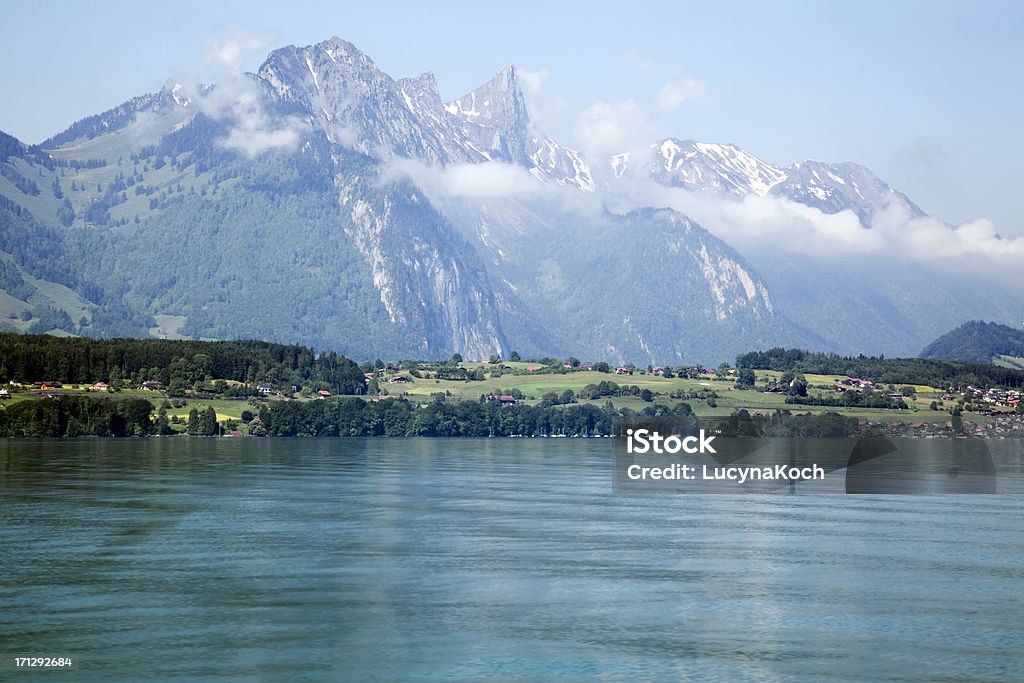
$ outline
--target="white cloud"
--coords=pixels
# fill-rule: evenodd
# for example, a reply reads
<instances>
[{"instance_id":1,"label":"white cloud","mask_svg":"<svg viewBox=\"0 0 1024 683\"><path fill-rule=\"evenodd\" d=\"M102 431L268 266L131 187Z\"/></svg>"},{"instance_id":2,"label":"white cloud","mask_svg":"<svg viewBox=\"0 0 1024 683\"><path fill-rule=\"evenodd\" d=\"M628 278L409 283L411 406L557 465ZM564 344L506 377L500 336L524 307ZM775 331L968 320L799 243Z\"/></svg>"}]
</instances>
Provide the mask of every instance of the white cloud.
<instances>
[{"instance_id":1,"label":"white cloud","mask_svg":"<svg viewBox=\"0 0 1024 683\"><path fill-rule=\"evenodd\" d=\"M979 259L991 262L1005 269L1002 274L1017 274L1020 270L1019 265L1024 258L1024 237L1004 238L999 235L994 224L988 219L980 218L951 227L932 217L911 217L898 207L891 207L876 216L872 223L872 229L884 235L890 243L903 250L908 257L939 260L946 264L955 266L957 261L965 260L973 264Z\"/></svg>"},{"instance_id":2,"label":"white cloud","mask_svg":"<svg viewBox=\"0 0 1024 683\"><path fill-rule=\"evenodd\" d=\"M231 29L227 36L209 38L207 49L197 65L190 70L182 85L193 106L208 117L228 123L229 127L225 137L217 141L219 145L236 151L250 158L269 151L294 151L307 125L295 116L276 118L266 112L265 94L258 84L244 69L245 60L252 52L265 50L272 37L253 34L237 29ZM200 72L216 84L211 88L200 86L199 79Z\"/></svg>"},{"instance_id":3,"label":"white cloud","mask_svg":"<svg viewBox=\"0 0 1024 683\"><path fill-rule=\"evenodd\" d=\"M302 133L306 128L305 123L294 117L288 117L277 126L260 112L239 119L236 125L230 128L226 137L219 143L224 147L240 152L249 158L253 158L265 152L273 150L282 151L294 151L297 147Z\"/></svg>"},{"instance_id":4,"label":"white cloud","mask_svg":"<svg viewBox=\"0 0 1024 683\"><path fill-rule=\"evenodd\" d=\"M480 164L455 164L444 168L441 174L442 188L447 195L454 197L480 198L518 196L538 193L542 188L539 182L523 167L497 162L487 162Z\"/></svg>"},{"instance_id":5,"label":"white cloud","mask_svg":"<svg viewBox=\"0 0 1024 683\"><path fill-rule=\"evenodd\" d=\"M530 71L519 68L516 68L518 79L524 91L528 95L537 95L541 90L544 83L551 74L546 68L535 71Z\"/></svg>"},{"instance_id":6,"label":"white cloud","mask_svg":"<svg viewBox=\"0 0 1024 683\"><path fill-rule=\"evenodd\" d=\"M543 132L550 126L563 127L571 110L570 104L565 98L552 96L545 86L551 75L547 68L542 68L535 71L527 70L517 67L516 71L529 115L532 132L539 136L544 136Z\"/></svg>"},{"instance_id":7,"label":"white cloud","mask_svg":"<svg viewBox=\"0 0 1024 683\"><path fill-rule=\"evenodd\" d=\"M657 109L664 111L675 110L685 102L689 100L700 99L706 97L706 88L702 82L692 77L684 77L665 83L658 93L655 102Z\"/></svg>"},{"instance_id":8,"label":"white cloud","mask_svg":"<svg viewBox=\"0 0 1024 683\"><path fill-rule=\"evenodd\" d=\"M427 165L419 161L405 158L395 158L388 163L382 176L382 182L392 182L402 177L408 177L429 196L441 199L465 198L470 199L508 198L540 194L545 191L545 186L526 169L520 166L498 162L454 164L441 168Z\"/></svg>"},{"instance_id":9,"label":"white cloud","mask_svg":"<svg viewBox=\"0 0 1024 683\"><path fill-rule=\"evenodd\" d=\"M619 201L610 204L619 212L640 206L665 206L678 210L742 252L783 251L815 257L866 259L865 263L887 263L912 262L928 266L936 271L969 272L992 278L1021 280L1024 274L1019 265L1024 259L1024 237L1010 238L1000 237L993 222L981 218L952 227L931 216L915 217L895 203L876 214L866 227L851 210L830 214L783 197L749 195L741 199L662 186L644 173L631 173L617 179L612 189Z\"/></svg>"},{"instance_id":10,"label":"white cloud","mask_svg":"<svg viewBox=\"0 0 1024 683\"><path fill-rule=\"evenodd\" d=\"M614 154L638 151L646 148L654 138L652 129L639 105L633 99L616 102L595 102L582 111L577 119L574 129L574 136L577 146L593 159L604 159Z\"/></svg>"},{"instance_id":11,"label":"white cloud","mask_svg":"<svg viewBox=\"0 0 1024 683\"><path fill-rule=\"evenodd\" d=\"M267 35L259 35L237 28L230 29L227 36L213 36L207 40L207 48L202 61L202 65L212 65L226 69L233 73L239 73L243 71L245 58L251 53L265 50L272 42L272 37Z\"/></svg>"},{"instance_id":12,"label":"white cloud","mask_svg":"<svg viewBox=\"0 0 1024 683\"><path fill-rule=\"evenodd\" d=\"M767 250L784 251L816 257L848 257L874 263L914 262L942 271L975 273L988 279L1021 280L1024 275L1018 266L1024 259L1024 237L1007 239L999 236L993 223L986 219L979 219L951 227L932 217L913 217L896 204L875 215L870 226L864 226L851 210L830 214L785 198L748 196L741 200L703 195L678 188L663 188L634 197L655 205L670 206L691 217L707 229L741 251Z\"/></svg>"},{"instance_id":13,"label":"white cloud","mask_svg":"<svg viewBox=\"0 0 1024 683\"><path fill-rule=\"evenodd\" d=\"M234 74L224 79L204 95L192 98L198 109L211 118L229 122L227 136L217 142L222 146L237 151L251 158L268 151L293 151L307 126L302 120L293 116L276 119L267 113L264 93L252 78L244 74Z\"/></svg>"}]
</instances>

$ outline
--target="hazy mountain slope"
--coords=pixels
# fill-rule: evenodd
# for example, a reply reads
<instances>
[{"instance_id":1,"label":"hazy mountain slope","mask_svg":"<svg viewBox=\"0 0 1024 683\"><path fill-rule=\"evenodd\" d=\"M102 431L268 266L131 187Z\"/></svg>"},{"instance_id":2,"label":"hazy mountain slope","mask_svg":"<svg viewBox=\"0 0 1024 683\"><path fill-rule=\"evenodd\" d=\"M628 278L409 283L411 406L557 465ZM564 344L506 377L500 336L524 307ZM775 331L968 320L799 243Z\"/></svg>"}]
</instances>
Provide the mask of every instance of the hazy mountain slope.
<instances>
[{"instance_id":1,"label":"hazy mountain slope","mask_svg":"<svg viewBox=\"0 0 1024 683\"><path fill-rule=\"evenodd\" d=\"M869 258L848 258L840 254L813 258L799 254L752 249L741 251L762 276L780 313L821 341L811 348L829 349L844 354L863 354L911 357L916 355L914 344L937 336L953 322L981 311L1000 319L1013 319L1020 309L1020 302L1013 297L990 297L991 287L973 276L935 270L908 263L897 256L885 255Z\"/></svg>"},{"instance_id":2,"label":"hazy mountain slope","mask_svg":"<svg viewBox=\"0 0 1024 683\"><path fill-rule=\"evenodd\" d=\"M373 159L332 146L318 134L310 133L299 153L245 160L213 143L225 133L225 125L199 114L186 126L163 138L158 146L142 148L132 158L100 163L87 169L59 168L77 189L68 193L79 212L69 229L6 213L4 235L12 248L20 246L27 264L62 264L50 269L79 290L100 292L95 305L115 298L127 306L121 312L139 320L132 334L144 334L155 314L187 316L183 333L204 338L266 337L345 349L354 355L439 356L457 349L481 356L504 348L500 323L485 272L448 224L410 184L380 185ZM108 332L100 325L80 326L76 317L68 331L103 335Z\"/></svg>"},{"instance_id":3,"label":"hazy mountain slope","mask_svg":"<svg viewBox=\"0 0 1024 683\"><path fill-rule=\"evenodd\" d=\"M664 363L696 358L729 358L743 348L789 338L813 341L776 314L771 296L758 275L734 250L682 215L667 209L642 209L619 215L606 211L567 211L543 200L506 200L443 202L441 209L483 255L496 280L503 282L530 319L540 322L569 353L620 361ZM508 333L514 346L521 343L514 332Z\"/></svg>"}]
</instances>

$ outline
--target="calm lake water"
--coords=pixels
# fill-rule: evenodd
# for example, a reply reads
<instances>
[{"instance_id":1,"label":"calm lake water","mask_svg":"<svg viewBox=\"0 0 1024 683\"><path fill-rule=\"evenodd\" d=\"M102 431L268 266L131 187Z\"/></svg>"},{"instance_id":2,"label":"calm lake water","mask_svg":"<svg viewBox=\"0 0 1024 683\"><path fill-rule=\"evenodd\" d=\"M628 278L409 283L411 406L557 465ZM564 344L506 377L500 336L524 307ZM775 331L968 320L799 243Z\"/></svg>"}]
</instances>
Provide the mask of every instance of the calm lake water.
<instances>
[{"instance_id":1,"label":"calm lake water","mask_svg":"<svg viewBox=\"0 0 1024 683\"><path fill-rule=\"evenodd\" d=\"M178 439L0 442L0 653L75 654L81 662L76 672L0 672L8 680L284 680L547 679L942 680L1024 680L1024 504L1018 495L916 496L768 495L612 495L609 440L290 440Z\"/></svg>"}]
</instances>

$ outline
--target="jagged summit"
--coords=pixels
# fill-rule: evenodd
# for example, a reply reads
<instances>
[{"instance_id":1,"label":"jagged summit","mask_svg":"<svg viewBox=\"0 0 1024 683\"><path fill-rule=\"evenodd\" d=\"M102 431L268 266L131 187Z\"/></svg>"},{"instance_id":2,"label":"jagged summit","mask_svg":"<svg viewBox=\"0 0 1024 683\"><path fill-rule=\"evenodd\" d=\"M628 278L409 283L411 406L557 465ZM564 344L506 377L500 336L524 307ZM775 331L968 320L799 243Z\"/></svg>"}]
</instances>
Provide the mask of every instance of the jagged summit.
<instances>
[{"instance_id":1,"label":"jagged summit","mask_svg":"<svg viewBox=\"0 0 1024 683\"><path fill-rule=\"evenodd\" d=\"M409 106L413 109L419 109L423 111L431 111L443 109L439 87L433 72L425 72L416 77L400 78L397 82L403 93L410 98Z\"/></svg>"},{"instance_id":2,"label":"jagged summit","mask_svg":"<svg viewBox=\"0 0 1024 683\"><path fill-rule=\"evenodd\" d=\"M586 191L593 191L595 186L590 169L579 153L546 136L532 125L516 67L510 64L502 67L492 79L463 96L444 105L445 111L456 121L467 144L490 160L516 164L525 167L537 178L548 183L573 186Z\"/></svg>"},{"instance_id":3,"label":"jagged summit","mask_svg":"<svg viewBox=\"0 0 1024 683\"><path fill-rule=\"evenodd\" d=\"M515 67L506 64L494 78L462 97L445 105L445 109L461 122L463 132L473 145L494 159L506 160L521 164L530 158L527 146L529 140L529 116L522 92L519 86Z\"/></svg>"},{"instance_id":4,"label":"jagged summit","mask_svg":"<svg viewBox=\"0 0 1024 683\"><path fill-rule=\"evenodd\" d=\"M785 197L804 204L818 208L827 213L837 213L844 210L852 210L864 226L869 226L877 213L891 206L899 206L908 216L924 216L924 212L906 196L892 188L864 166L849 162L831 164L822 162L805 160L783 168L787 176L772 189L772 194Z\"/></svg>"},{"instance_id":5,"label":"jagged summit","mask_svg":"<svg viewBox=\"0 0 1024 683\"><path fill-rule=\"evenodd\" d=\"M652 156L647 167L652 177L661 184L741 198L750 195L761 197L781 196L832 214L851 209L866 227L877 213L893 205L900 206L909 216L921 216L925 213L907 197L890 187L867 168L850 162L833 163L805 160L786 166L777 166L764 161L731 143L711 143L667 138L651 147ZM627 155L619 155L610 161L616 177L628 171L631 161Z\"/></svg>"},{"instance_id":6,"label":"jagged summit","mask_svg":"<svg viewBox=\"0 0 1024 683\"><path fill-rule=\"evenodd\" d=\"M300 48L292 46L274 51L259 69L258 76L269 85L275 97L306 111L313 124L325 131L329 140L355 149L374 158L385 159L397 156L420 159L432 163L480 160L480 156L467 149L455 137L453 124L444 116L436 86L431 75L397 81L377 68L373 61L349 42L335 38L314 45Z\"/></svg>"},{"instance_id":7,"label":"jagged summit","mask_svg":"<svg viewBox=\"0 0 1024 683\"><path fill-rule=\"evenodd\" d=\"M668 138L656 146L659 165L656 169L656 177L666 184L704 190L710 189L729 194L741 196L752 193L761 196L767 195L771 188L785 178L785 172L744 151L734 144L718 144Z\"/></svg>"}]
</instances>

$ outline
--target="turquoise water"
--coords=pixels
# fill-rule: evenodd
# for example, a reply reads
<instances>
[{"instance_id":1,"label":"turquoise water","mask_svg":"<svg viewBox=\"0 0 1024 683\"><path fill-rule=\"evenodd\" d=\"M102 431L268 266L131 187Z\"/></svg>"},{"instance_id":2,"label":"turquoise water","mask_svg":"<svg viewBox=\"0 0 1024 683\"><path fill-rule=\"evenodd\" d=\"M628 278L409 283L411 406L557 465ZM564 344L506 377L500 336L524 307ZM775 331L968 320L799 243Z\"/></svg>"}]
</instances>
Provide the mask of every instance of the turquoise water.
<instances>
[{"instance_id":1,"label":"turquoise water","mask_svg":"<svg viewBox=\"0 0 1024 683\"><path fill-rule=\"evenodd\" d=\"M1024 507L1019 496L612 495L608 440L285 440L179 439L0 442L0 653L72 653L80 659L77 672L29 674L0 670L10 680L280 680L548 679L943 680L1024 680Z\"/></svg>"}]
</instances>

